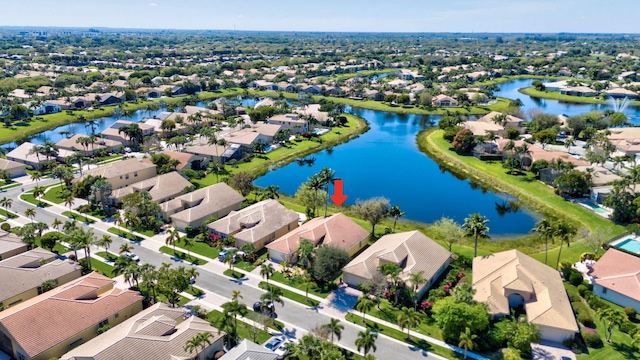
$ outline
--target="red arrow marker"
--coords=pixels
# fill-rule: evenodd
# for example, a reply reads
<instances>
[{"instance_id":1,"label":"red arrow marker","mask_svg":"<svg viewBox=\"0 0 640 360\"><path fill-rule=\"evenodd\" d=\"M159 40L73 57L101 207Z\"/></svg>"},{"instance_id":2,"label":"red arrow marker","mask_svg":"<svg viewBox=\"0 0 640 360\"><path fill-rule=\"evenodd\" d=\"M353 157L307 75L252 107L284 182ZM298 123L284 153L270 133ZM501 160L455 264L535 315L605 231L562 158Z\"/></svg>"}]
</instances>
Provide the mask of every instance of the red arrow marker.
<instances>
[{"instance_id":1,"label":"red arrow marker","mask_svg":"<svg viewBox=\"0 0 640 360\"><path fill-rule=\"evenodd\" d=\"M334 195L330 196L331 200L338 206L341 206L347 198L348 197L343 194L343 180L339 179L337 179L333 181L334 189Z\"/></svg>"}]
</instances>

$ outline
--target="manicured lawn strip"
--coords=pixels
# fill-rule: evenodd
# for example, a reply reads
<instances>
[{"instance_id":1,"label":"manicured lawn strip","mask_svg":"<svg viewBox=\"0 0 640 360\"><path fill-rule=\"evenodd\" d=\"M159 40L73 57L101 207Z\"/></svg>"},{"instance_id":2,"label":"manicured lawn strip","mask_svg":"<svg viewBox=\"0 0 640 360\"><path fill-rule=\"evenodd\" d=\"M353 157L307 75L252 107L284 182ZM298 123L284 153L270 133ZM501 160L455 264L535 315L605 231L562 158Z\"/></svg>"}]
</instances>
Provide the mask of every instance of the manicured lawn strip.
<instances>
[{"instance_id":1,"label":"manicured lawn strip","mask_svg":"<svg viewBox=\"0 0 640 360\"><path fill-rule=\"evenodd\" d=\"M204 242L195 242L195 245L189 249L193 253L199 254L199 255L207 257L211 259L217 259L218 255L218 249L214 247L210 246ZM179 241L175 243L176 247L183 248L181 249L188 250L184 246L184 239L187 237L182 237Z\"/></svg>"},{"instance_id":2,"label":"manicured lawn strip","mask_svg":"<svg viewBox=\"0 0 640 360\"><path fill-rule=\"evenodd\" d=\"M331 147L350 140L355 135L365 132L369 128L365 120L356 116L346 114L348 121L347 125L343 127L335 127L328 133L318 138L323 142L304 140L300 142L293 141L286 147L281 147L259 157L255 157L249 162L241 163L231 166L227 164L226 168L230 175L243 171L251 172L256 177L266 174L270 167L281 167L299 158L304 157L325 148ZM200 187L205 187L224 180L225 176L220 176L217 182L215 174L207 174L203 179L193 179L193 183Z\"/></svg>"},{"instance_id":3,"label":"manicured lawn strip","mask_svg":"<svg viewBox=\"0 0 640 360\"><path fill-rule=\"evenodd\" d=\"M361 326L365 325L367 328L395 339L420 348L427 351L444 357L448 359L461 359L463 356L449 349L434 345L424 340L416 338L412 336L411 340L407 340L407 333L386 326L366 319L366 323L363 323L362 318L363 317L350 313L345 316L345 320ZM414 334L412 330L410 334Z\"/></svg>"},{"instance_id":4,"label":"manicured lawn strip","mask_svg":"<svg viewBox=\"0 0 640 360\"><path fill-rule=\"evenodd\" d=\"M75 220L90 224L95 222L96 221L92 219L80 214L74 213L67 211L65 211L61 214Z\"/></svg>"},{"instance_id":5,"label":"manicured lawn strip","mask_svg":"<svg viewBox=\"0 0 640 360\"><path fill-rule=\"evenodd\" d=\"M20 195L21 199L39 207L48 207L51 205L47 203L36 199L32 192L26 192Z\"/></svg>"},{"instance_id":6,"label":"manicured lawn strip","mask_svg":"<svg viewBox=\"0 0 640 360\"><path fill-rule=\"evenodd\" d=\"M115 261L119 255L111 252L107 253L103 251L95 253L95 255L99 256L107 260L110 260Z\"/></svg>"},{"instance_id":7,"label":"manicured lawn strip","mask_svg":"<svg viewBox=\"0 0 640 360\"><path fill-rule=\"evenodd\" d=\"M179 295L179 300L177 304L178 307L180 307L186 304L192 300L182 295ZM159 302L163 302L169 304L170 304L166 297L164 295L160 294L157 295L157 299Z\"/></svg>"},{"instance_id":8,"label":"manicured lawn strip","mask_svg":"<svg viewBox=\"0 0 640 360\"><path fill-rule=\"evenodd\" d=\"M109 228L107 231L118 236L123 237L131 241L135 242L139 242L145 239L143 239L143 238L130 233L130 232L113 227Z\"/></svg>"},{"instance_id":9,"label":"manicured lawn strip","mask_svg":"<svg viewBox=\"0 0 640 360\"><path fill-rule=\"evenodd\" d=\"M121 227L124 227L130 231L136 232L140 234L144 235L148 237L152 237L156 235L156 233L152 230L134 229L124 226Z\"/></svg>"},{"instance_id":10,"label":"manicured lawn strip","mask_svg":"<svg viewBox=\"0 0 640 360\"><path fill-rule=\"evenodd\" d=\"M579 206L565 200L554 194L552 188L532 178L533 175L529 174L524 178L506 174L506 171L498 161L493 163L482 161L472 156L460 156L449 150L450 144L442 138L443 130L423 131L418 134L418 143L421 150L447 167L456 169L460 173L480 180L485 184L491 184L493 188L510 193L534 207L554 216L566 218L591 230L600 229L607 231L614 236L625 232L624 227L615 224ZM570 261L575 261L582 252L591 251L589 247L579 242L563 249L563 260ZM555 266L555 258L559 249L559 245L549 250L549 258ZM531 255L539 260L544 259L544 251Z\"/></svg>"},{"instance_id":11,"label":"manicured lawn strip","mask_svg":"<svg viewBox=\"0 0 640 360\"><path fill-rule=\"evenodd\" d=\"M43 199L54 203L59 204L63 203L64 201L60 196L61 192L64 190L64 186L56 185L58 186L50 187L42 197Z\"/></svg>"},{"instance_id":12,"label":"manicured lawn strip","mask_svg":"<svg viewBox=\"0 0 640 360\"><path fill-rule=\"evenodd\" d=\"M21 185L21 183L17 182L13 182L13 183L6 185L1 186L0 189L5 190L17 187Z\"/></svg>"},{"instance_id":13,"label":"manicured lawn strip","mask_svg":"<svg viewBox=\"0 0 640 360\"><path fill-rule=\"evenodd\" d=\"M171 248L164 246L160 247L160 251L171 256L175 258L178 258L182 260L191 264L199 265L203 265L207 263L207 261L191 256L185 253L179 251L175 251Z\"/></svg>"},{"instance_id":14,"label":"manicured lawn strip","mask_svg":"<svg viewBox=\"0 0 640 360\"><path fill-rule=\"evenodd\" d=\"M250 328L253 327L239 319L238 318L237 324L238 328L237 329L238 336L243 339L248 339L253 341L253 335L254 331ZM218 310L213 310L207 314L207 320L214 324L215 324L225 315ZM257 329L256 343L261 344L267 341L272 335L261 329Z\"/></svg>"},{"instance_id":15,"label":"manicured lawn strip","mask_svg":"<svg viewBox=\"0 0 640 360\"><path fill-rule=\"evenodd\" d=\"M520 93L534 97L548 99L557 100L567 102L578 103L601 104L606 104L609 100L605 100L600 97L592 97L572 96L560 94L559 92L547 91L539 91L532 87L524 88L518 90ZM640 101L630 101L628 105L635 106L640 106Z\"/></svg>"},{"instance_id":16,"label":"manicured lawn strip","mask_svg":"<svg viewBox=\"0 0 640 360\"><path fill-rule=\"evenodd\" d=\"M292 287L299 288L300 278L287 279L281 272L275 272L270 278L270 282L275 281ZM319 297L326 298L330 294L332 290L330 290L328 286L324 291L320 288L314 283L313 285L309 287L309 293Z\"/></svg>"},{"instance_id":17,"label":"manicured lawn strip","mask_svg":"<svg viewBox=\"0 0 640 360\"><path fill-rule=\"evenodd\" d=\"M271 282L270 282L268 286L266 282L263 281L259 283L260 288L268 291L270 286L276 287L281 290L284 297L302 304L306 306L316 306L320 303L315 300L310 298L306 301L305 295L301 295L297 293L291 291L278 286Z\"/></svg>"},{"instance_id":18,"label":"manicured lawn strip","mask_svg":"<svg viewBox=\"0 0 640 360\"><path fill-rule=\"evenodd\" d=\"M53 251L58 253L59 254L64 254L72 250L57 242L53 249ZM40 240L40 238L36 238L35 243L36 246L41 247L42 247Z\"/></svg>"},{"instance_id":19,"label":"manicured lawn strip","mask_svg":"<svg viewBox=\"0 0 640 360\"><path fill-rule=\"evenodd\" d=\"M20 217L16 214L10 211L7 212L4 208L0 208L0 215L1 215L5 218L1 220L6 220L7 216L12 219L14 219Z\"/></svg>"},{"instance_id":20,"label":"manicured lawn strip","mask_svg":"<svg viewBox=\"0 0 640 360\"><path fill-rule=\"evenodd\" d=\"M189 286L191 287L184 291L197 298L198 298L204 295L204 291L198 288Z\"/></svg>"},{"instance_id":21,"label":"manicured lawn strip","mask_svg":"<svg viewBox=\"0 0 640 360\"><path fill-rule=\"evenodd\" d=\"M91 263L93 270L94 270L110 278L114 278L116 274L113 274L113 266L107 264L97 259L93 258L92 259L92 265Z\"/></svg>"},{"instance_id":22,"label":"manicured lawn strip","mask_svg":"<svg viewBox=\"0 0 640 360\"><path fill-rule=\"evenodd\" d=\"M228 269L227 269L222 273L226 276L231 277L229 278L239 279L244 277L245 275L242 273L234 270Z\"/></svg>"},{"instance_id":23,"label":"manicured lawn strip","mask_svg":"<svg viewBox=\"0 0 640 360\"><path fill-rule=\"evenodd\" d=\"M373 316L382 320L395 324L397 321L397 316L401 311L395 308L386 300L382 299L380 305L380 309L379 311L376 305L371 311L367 312L366 317ZM435 324L434 320L421 313L422 320L417 329L412 329L412 332L416 331L422 334L442 340L442 333L439 327Z\"/></svg>"}]
</instances>

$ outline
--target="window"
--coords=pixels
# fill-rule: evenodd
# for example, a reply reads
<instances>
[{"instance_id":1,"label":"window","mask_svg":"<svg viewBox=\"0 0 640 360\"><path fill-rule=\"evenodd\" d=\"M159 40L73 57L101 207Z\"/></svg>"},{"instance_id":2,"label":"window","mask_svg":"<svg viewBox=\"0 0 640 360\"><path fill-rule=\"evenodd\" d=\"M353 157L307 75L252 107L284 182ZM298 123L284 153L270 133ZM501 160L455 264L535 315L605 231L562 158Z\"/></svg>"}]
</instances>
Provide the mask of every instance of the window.
<instances>
[{"instance_id":1,"label":"window","mask_svg":"<svg viewBox=\"0 0 640 360\"><path fill-rule=\"evenodd\" d=\"M26 360L27 358L25 354L21 353L21 352L16 350L17 356L18 356L18 360Z\"/></svg>"},{"instance_id":2,"label":"window","mask_svg":"<svg viewBox=\"0 0 640 360\"><path fill-rule=\"evenodd\" d=\"M274 240L275 238L275 233L272 233L271 236L271 240Z\"/></svg>"},{"instance_id":3,"label":"window","mask_svg":"<svg viewBox=\"0 0 640 360\"><path fill-rule=\"evenodd\" d=\"M125 178L125 179L129 179L129 175L127 174Z\"/></svg>"},{"instance_id":4,"label":"window","mask_svg":"<svg viewBox=\"0 0 640 360\"><path fill-rule=\"evenodd\" d=\"M606 294L607 292L607 288L604 288L603 286L602 290L602 294Z\"/></svg>"},{"instance_id":5,"label":"window","mask_svg":"<svg viewBox=\"0 0 640 360\"><path fill-rule=\"evenodd\" d=\"M98 324L98 328L100 328L106 325L109 325L109 323L108 319L106 319L102 321Z\"/></svg>"},{"instance_id":6,"label":"window","mask_svg":"<svg viewBox=\"0 0 640 360\"><path fill-rule=\"evenodd\" d=\"M119 313L115 313L114 315L114 319L117 319L119 317Z\"/></svg>"},{"instance_id":7,"label":"window","mask_svg":"<svg viewBox=\"0 0 640 360\"><path fill-rule=\"evenodd\" d=\"M82 338L80 338L70 343L68 346L70 349L75 347L81 344L82 342Z\"/></svg>"},{"instance_id":8,"label":"window","mask_svg":"<svg viewBox=\"0 0 640 360\"><path fill-rule=\"evenodd\" d=\"M138 172L134 172L134 177L137 177L138 176Z\"/></svg>"},{"instance_id":9,"label":"window","mask_svg":"<svg viewBox=\"0 0 640 360\"><path fill-rule=\"evenodd\" d=\"M122 179L123 179L123 176L121 174L119 178Z\"/></svg>"}]
</instances>

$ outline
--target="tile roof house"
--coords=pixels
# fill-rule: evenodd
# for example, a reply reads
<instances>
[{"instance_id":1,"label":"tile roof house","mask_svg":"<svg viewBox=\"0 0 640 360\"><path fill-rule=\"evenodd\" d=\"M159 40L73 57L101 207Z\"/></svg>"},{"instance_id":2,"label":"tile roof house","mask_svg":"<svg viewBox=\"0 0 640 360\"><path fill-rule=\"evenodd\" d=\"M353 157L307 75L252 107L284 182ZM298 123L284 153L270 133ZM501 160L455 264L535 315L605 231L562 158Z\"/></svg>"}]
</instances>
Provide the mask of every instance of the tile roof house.
<instances>
[{"instance_id":1,"label":"tile roof house","mask_svg":"<svg viewBox=\"0 0 640 360\"><path fill-rule=\"evenodd\" d=\"M287 233L266 246L269 250L269 258L276 262L294 262L301 241L305 239L310 241L314 246L326 245L333 246L346 251L350 257L354 255L368 244L369 232L357 224L343 213L338 213L333 215L325 217L318 217L310 220L294 230Z\"/></svg>"},{"instance_id":2,"label":"tile roof house","mask_svg":"<svg viewBox=\"0 0 640 360\"><path fill-rule=\"evenodd\" d=\"M35 145L35 144L29 142L25 142L5 155L8 160L20 163L39 169L42 163L46 162L46 158L43 156L37 156L36 154L30 153Z\"/></svg>"},{"instance_id":3,"label":"tile roof house","mask_svg":"<svg viewBox=\"0 0 640 360\"><path fill-rule=\"evenodd\" d=\"M419 290L419 294L424 294L449 265L451 253L430 238L418 231L410 231L401 233L385 235L361 253L343 268L344 282L354 287L371 280L377 272L380 265L391 262L400 266L403 270L399 275L404 281L412 273L422 272L426 282Z\"/></svg>"},{"instance_id":4,"label":"tile roof house","mask_svg":"<svg viewBox=\"0 0 640 360\"><path fill-rule=\"evenodd\" d=\"M126 120L118 120L109 127L101 132L102 136L107 139L114 140L118 141L124 144L128 144L128 140L124 133L119 132L120 128L126 126L133 124L137 124L142 131L143 137L149 136L153 135L155 130L154 126L150 125L140 122L134 122Z\"/></svg>"},{"instance_id":5,"label":"tile roof house","mask_svg":"<svg viewBox=\"0 0 640 360\"><path fill-rule=\"evenodd\" d=\"M282 114L273 116L267 120L268 125L269 124L281 125L283 129L286 128L290 128L292 134L297 134L308 131L308 123L306 120L299 118L297 114Z\"/></svg>"},{"instance_id":6,"label":"tile roof house","mask_svg":"<svg viewBox=\"0 0 640 360\"><path fill-rule=\"evenodd\" d=\"M257 203L237 211L232 211L225 217L209 224L208 226L212 233L221 236L225 238L229 236L233 235L239 248L248 243L253 244L256 250L260 250L267 244L277 238L298 227L299 215L294 211L286 208L276 200L268 199Z\"/></svg>"},{"instance_id":7,"label":"tile roof house","mask_svg":"<svg viewBox=\"0 0 640 360\"><path fill-rule=\"evenodd\" d=\"M434 106L447 107L454 107L459 105L457 104L459 104L457 100L451 97L446 95L441 94L436 96L432 98L432 103Z\"/></svg>"},{"instance_id":8,"label":"tile roof house","mask_svg":"<svg viewBox=\"0 0 640 360\"><path fill-rule=\"evenodd\" d=\"M635 156L640 153L640 128L628 127L623 127L619 128L611 128L608 137L609 141L615 146L617 151L622 153L627 156Z\"/></svg>"},{"instance_id":9,"label":"tile roof house","mask_svg":"<svg viewBox=\"0 0 640 360\"><path fill-rule=\"evenodd\" d=\"M22 163L6 159L0 158L0 170L7 170L12 178L21 176L26 175L26 165Z\"/></svg>"},{"instance_id":10,"label":"tile roof house","mask_svg":"<svg viewBox=\"0 0 640 360\"><path fill-rule=\"evenodd\" d=\"M474 300L488 304L489 313L495 318L509 315L511 308L523 306L529 322L538 326L541 332L542 340L559 343L566 339L571 338L579 331L572 308L558 271L516 250L509 250L489 255L474 257L473 262L472 286L475 291Z\"/></svg>"},{"instance_id":11,"label":"tile roof house","mask_svg":"<svg viewBox=\"0 0 640 360\"><path fill-rule=\"evenodd\" d=\"M593 265L591 275L594 293L604 299L624 307L630 306L640 312L640 258L612 248L611 248Z\"/></svg>"},{"instance_id":12,"label":"tile roof house","mask_svg":"<svg viewBox=\"0 0 640 360\"><path fill-rule=\"evenodd\" d=\"M114 151L123 146L123 144L121 141L108 139L104 138L96 138L94 143L89 143L86 148L81 144L77 142L79 138L87 137L81 134L76 134L69 138L64 138L55 144L61 149L64 149L72 151L78 151L82 153L86 156L92 156L96 150L104 149L110 151Z\"/></svg>"},{"instance_id":13,"label":"tile roof house","mask_svg":"<svg viewBox=\"0 0 640 360\"><path fill-rule=\"evenodd\" d=\"M0 303L5 307L9 307L34 297L41 293L40 287L44 281L53 280L58 285L63 284L80 277L82 272L82 268L78 263L68 260L64 260L56 259L56 254L40 248L36 248L31 250L0 261Z\"/></svg>"},{"instance_id":14,"label":"tile roof house","mask_svg":"<svg viewBox=\"0 0 640 360\"><path fill-rule=\"evenodd\" d=\"M239 210L241 205L245 198L225 183L218 183L180 196L176 198L160 204L162 215L165 221L173 221L175 227L183 231L186 226L197 227L210 217L222 218L234 210Z\"/></svg>"},{"instance_id":15,"label":"tile roof house","mask_svg":"<svg viewBox=\"0 0 640 360\"><path fill-rule=\"evenodd\" d=\"M79 181L89 176L102 176L111 184L113 190L119 189L133 184L140 181L149 179L156 176L156 165L142 162L134 158L113 162L85 171L83 175L75 180Z\"/></svg>"},{"instance_id":16,"label":"tile roof house","mask_svg":"<svg viewBox=\"0 0 640 360\"><path fill-rule=\"evenodd\" d=\"M245 339L237 345L220 358L219 360L276 360L280 357L276 353L250 341Z\"/></svg>"},{"instance_id":17,"label":"tile roof house","mask_svg":"<svg viewBox=\"0 0 640 360\"><path fill-rule=\"evenodd\" d=\"M0 230L0 260L6 259L13 256L27 251L28 247L26 243L22 241L22 238L10 232Z\"/></svg>"},{"instance_id":18,"label":"tile roof house","mask_svg":"<svg viewBox=\"0 0 640 360\"><path fill-rule=\"evenodd\" d=\"M105 325L115 326L142 310L142 296L137 292L114 288L115 281L94 272L0 312L0 350L16 359L45 360L58 357L75 347L97 336L98 328Z\"/></svg>"},{"instance_id":19,"label":"tile roof house","mask_svg":"<svg viewBox=\"0 0 640 360\"><path fill-rule=\"evenodd\" d=\"M114 204L119 203L125 196L135 192L147 191L151 197L152 201L159 203L170 200L185 193L185 189L192 186L189 180L180 173L176 171L174 171L144 180L138 182L122 188L114 190L109 197L109 201Z\"/></svg>"},{"instance_id":20,"label":"tile roof house","mask_svg":"<svg viewBox=\"0 0 640 360\"><path fill-rule=\"evenodd\" d=\"M120 360L124 359L147 360L157 360L196 359L195 354L184 350L187 341L200 333L211 332L210 344L198 355L197 359L210 359L218 351L222 350L225 333L220 332L206 321L194 316L186 318L184 311L181 307L174 308L162 303L157 303L137 314L106 332L61 356L61 360Z\"/></svg>"}]
</instances>

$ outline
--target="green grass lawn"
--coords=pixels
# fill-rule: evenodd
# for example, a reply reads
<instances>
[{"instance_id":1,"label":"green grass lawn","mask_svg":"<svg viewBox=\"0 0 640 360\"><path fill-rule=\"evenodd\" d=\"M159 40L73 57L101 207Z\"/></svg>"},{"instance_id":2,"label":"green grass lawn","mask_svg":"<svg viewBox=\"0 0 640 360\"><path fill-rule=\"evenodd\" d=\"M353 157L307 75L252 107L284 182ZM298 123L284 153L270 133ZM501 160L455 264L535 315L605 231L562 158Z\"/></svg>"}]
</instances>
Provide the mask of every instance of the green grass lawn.
<instances>
[{"instance_id":1,"label":"green grass lawn","mask_svg":"<svg viewBox=\"0 0 640 360\"><path fill-rule=\"evenodd\" d=\"M214 247L210 246L204 242L198 242L196 241L194 246L190 248L191 252L207 257L211 259L218 259L218 249ZM187 250L184 246L184 239L187 237L182 237L175 245L178 247Z\"/></svg>"},{"instance_id":2,"label":"green grass lawn","mask_svg":"<svg viewBox=\"0 0 640 360\"><path fill-rule=\"evenodd\" d=\"M63 203L65 201L61 198L61 194L65 187L60 185L55 185L57 186L50 187L46 193L42 196L43 199L54 203L59 204Z\"/></svg>"},{"instance_id":3,"label":"green grass lawn","mask_svg":"<svg viewBox=\"0 0 640 360\"><path fill-rule=\"evenodd\" d=\"M298 277L294 277L293 279L288 279L280 272L275 272L270 278L270 283L274 282L273 281L281 283L292 287L299 288L301 281L302 283L302 278ZM332 289L331 287L321 288L314 283L313 285L309 287L309 293L319 297L325 298L331 293Z\"/></svg>"},{"instance_id":4,"label":"green grass lawn","mask_svg":"<svg viewBox=\"0 0 640 360\"><path fill-rule=\"evenodd\" d=\"M259 283L259 287L265 290L269 290L270 287L275 287L281 290L284 297L302 304L306 306L316 306L320 303L315 300L310 298L308 299L303 295L291 291L278 286L271 281L267 286L267 283L263 281Z\"/></svg>"},{"instance_id":5,"label":"green grass lawn","mask_svg":"<svg viewBox=\"0 0 640 360\"><path fill-rule=\"evenodd\" d=\"M255 328L255 331L252 326L238 319L237 324L238 327L237 332L239 337L243 339L248 339L257 343L261 344L267 341L271 336L270 334L262 329ZM213 310L207 314L207 320L214 324L216 324L224 315L221 311Z\"/></svg>"},{"instance_id":6,"label":"green grass lawn","mask_svg":"<svg viewBox=\"0 0 640 360\"><path fill-rule=\"evenodd\" d=\"M103 251L95 253L96 255L108 260L115 261L118 257L119 255L112 252L107 253Z\"/></svg>"},{"instance_id":7,"label":"green grass lawn","mask_svg":"<svg viewBox=\"0 0 640 360\"><path fill-rule=\"evenodd\" d=\"M26 192L20 195L21 199L39 207L48 207L51 205L47 203L39 200L40 199L36 199L32 192Z\"/></svg>"},{"instance_id":8,"label":"green grass lawn","mask_svg":"<svg viewBox=\"0 0 640 360\"><path fill-rule=\"evenodd\" d=\"M136 242L140 242L145 239L143 238L135 235L125 230L123 230L113 227L109 228L107 231L118 236L123 237L131 241Z\"/></svg>"},{"instance_id":9,"label":"green grass lawn","mask_svg":"<svg viewBox=\"0 0 640 360\"><path fill-rule=\"evenodd\" d=\"M382 299L380 305L380 310L375 306L371 311L367 313L366 317L372 316L389 322L396 325L397 320L397 316L401 311L395 308L386 300ZM422 334L442 340L442 332L433 319L421 313L422 320L418 328L414 330Z\"/></svg>"},{"instance_id":10,"label":"green grass lawn","mask_svg":"<svg viewBox=\"0 0 640 360\"><path fill-rule=\"evenodd\" d=\"M80 214L73 212L65 211L61 214L63 215L74 220L82 222L89 224L96 223L94 222L96 221L81 214Z\"/></svg>"},{"instance_id":11,"label":"green grass lawn","mask_svg":"<svg viewBox=\"0 0 640 360\"><path fill-rule=\"evenodd\" d=\"M122 226L124 227L131 231L133 231L146 236L148 237L152 237L156 235L156 234L153 230L143 229L142 228L134 229L128 228L130 227Z\"/></svg>"},{"instance_id":12,"label":"green grass lawn","mask_svg":"<svg viewBox=\"0 0 640 360\"><path fill-rule=\"evenodd\" d=\"M107 264L103 262L96 259L92 258L92 262L91 260L93 270L98 272L110 278L116 277L114 273L113 275L113 266Z\"/></svg>"},{"instance_id":13,"label":"green grass lawn","mask_svg":"<svg viewBox=\"0 0 640 360\"><path fill-rule=\"evenodd\" d=\"M407 339L407 334L406 329L404 332L382 325L370 320L362 321L363 317L350 313L345 316L347 321L354 323L390 337L435 354L442 356L448 359L462 359L463 356L449 349L434 345L424 340L416 338L412 336L410 340ZM411 331L412 335L415 332Z\"/></svg>"},{"instance_id":14,"label":"green grass lawn","mask_svg":"<svg viewBox=\"0 0 640 360\"><path fill-rule=\"evenodd\" d=\"M64 254L72 250L59 243L56 243L56 244L53 249L53 251L59 254ZM42 247L40 240L40 238L36 238L35 242L35 246Z\"/></svg>"},{"instance_id":15,"label":"green grass lawn","mask_svg":"<svg viewBox=\"0 0 640 360\"><path fill-rule=\"evenodd\" d=\"M226 269L223 273L224 275L235 279L239 279L244 277L245 275L242 273L234 270L228 269Z\"/></svg>"},{"instance_id":16,"label":"green grass lawn","mask_svg":"<svg viewBox=\"0 0 640 360\"><path fill-rule=\"evenodd\" d=\"M198 265L203 265L207 263L207 261L200 259L182 252L173 249L165 246L160 247L160 251L173 257L181 259L181 260L191 264Z\"/></svg>"},{"instance_id":17,"label":"green grass lawn","mask_svg":"<svg viewBox=\"0 0 640 360\"><path fill-rule=\"evenodd\" d=\"M608 232L613 236L624 233L626 229L609 221L582 207L567 201L559 196L555 195L552 188L534 179L532 174L521 176L508 175L500 163L482 161L472 156L461 156L449 150L450 144L442 138L443 130L436 130L432 132L422 131L418 136L418 141L420 148L438 161L464 175L479 179L486 184L491 184L492 188L512 194L537 209L553 216L565 218L590 230L601 229ZM511 248L517 248L539 260L544 261L544 252L541 245L536 245L529 241L529 246L526 246L527 241L513 242L502 241L500 246L507 246ZM586 244L579 241L569 246L563 248L561 261L576 261L581 252L592 251ZM559 246L550 247L549 256L550 263L553 267L559 251ZM497 244L486 242L479 247L484 251L491 250L491 246Z\"/></svg>"},{"instance_id":18,"label":"green grass lawn","mask_svg":"<svg viewBox=\"0 0 640 360\"><path fill-rule=\"evenodd\" d=\"M609 101L599 96L594 97L572 96L560 94L559 92L547 91L548 90L540 91L532 87L524 88L518 90L519 92L533 97L549 99L575 103L603 104L605 104ZM640 106L640 101L630 101L630 106Z\"/></svg>"},{"instance_id":19,"label":"green grass lawn","mask_svg":"<svg viewBox=\"0 0 640 360\"><path fill-rule=\"evenodd\" d=\"M198 298L204 295L204 291L198 288L196 288L191 286L184 292L186 292L195 297L196 298Z\"/></svg>"},{"instance_id":20,"label":"green grass lawn","mask_svg":"<svg viewBox=\"0 0 640 360\"><path fill-rule=\"evenodd\" d=\"M4 208L0 208L0 215L2 215L6 220L7 216L12 219L14 219L20 217L16 214L10 211L7 212Z\"/></svg>"}]
</instances>

